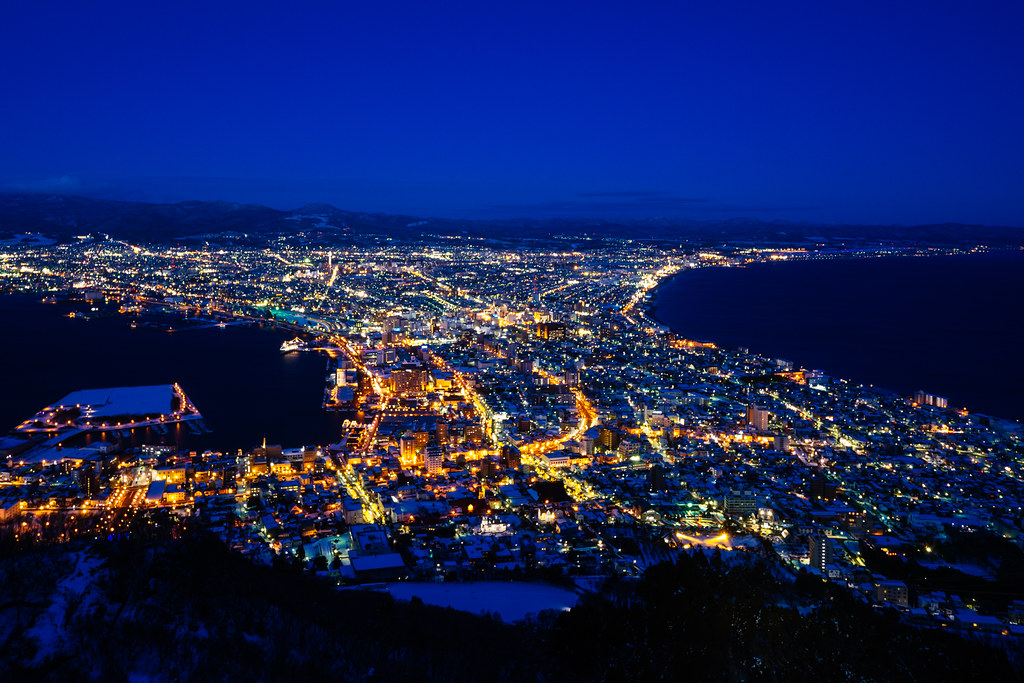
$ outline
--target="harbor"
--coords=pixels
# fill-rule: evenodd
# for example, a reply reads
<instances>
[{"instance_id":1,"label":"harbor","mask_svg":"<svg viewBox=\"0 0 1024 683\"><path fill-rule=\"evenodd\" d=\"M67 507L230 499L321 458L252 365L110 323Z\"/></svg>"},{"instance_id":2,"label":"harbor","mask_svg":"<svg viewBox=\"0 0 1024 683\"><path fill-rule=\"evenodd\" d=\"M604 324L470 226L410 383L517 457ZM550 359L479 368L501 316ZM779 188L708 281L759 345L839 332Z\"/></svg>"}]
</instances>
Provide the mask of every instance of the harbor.
<instances>
[{"instance_id":1,"label":"harbor","mask_svg":"<svg viewBox=\"0 0 1024 683\"><path fill-rule=\"evenodd\" d=\"M170 435L171 429L186 428L193 436L209 432L201 414L178 384L92 389L72 392L16 426L10 435L1 441L3 451L20 462L41 462L84 461L123 448L136 438L151 432L159 437Z\"/></svg>"},{"instance_id":2,"label":"harbor","mask_svg":"<svg viewBox=\"0 0 1024 683\"><path fill-rule=\"evenodd\" d=\"M344 412L324 412L321 393L325 377L325 357L319 353L280 353L280 344L296 336L296 331L283 332L264 323L189 330L190 334L168 334L158 326L148 326L149 314L132 317L99 315L86 323L66 316L68 312L89 309L82 301L44 304L36 296L0 296L0 312L19 321L0 340L0 349L11 362L6 378L12 390L0 392L0 434L6 434L41 409L79 387L119 387L179 384L202 413L202 421L185 420L206 426L198 435L185 424L159 423L135 427L126 440L115 430L80 435L83 445L122 441L118 447L136 448L149 443L173 445L182 450L215 450L230 452L259 444L265 436L270 443L336 442L343 429ZM157 317L157 322L178 328L183 322ZM60 366L74 369L55 372ZM131 328L131 319L140 323Z\"/></svg>"}]
</instances>

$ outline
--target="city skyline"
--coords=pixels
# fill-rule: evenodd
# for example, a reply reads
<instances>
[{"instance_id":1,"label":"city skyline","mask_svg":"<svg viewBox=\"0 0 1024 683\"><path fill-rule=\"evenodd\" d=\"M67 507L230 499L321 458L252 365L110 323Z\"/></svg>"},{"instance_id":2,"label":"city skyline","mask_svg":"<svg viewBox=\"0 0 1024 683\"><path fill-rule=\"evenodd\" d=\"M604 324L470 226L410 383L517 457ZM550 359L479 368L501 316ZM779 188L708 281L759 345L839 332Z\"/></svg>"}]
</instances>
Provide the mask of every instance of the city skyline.
<instances>
[{"instance_id":1,"label":"city skyline","mask_svg":"<svg viewBox=\"0 0 1024 683\"><path fill-rule=\"evenodd\" d=\"M286 602L304 615L283 624L273 615L260 629L301 629L307 668L323 675L374 670L400 650L404 677L421 675L441 662L453 681L478 674L459 638L418 651L381 629L345 658L322 655L359 636L338 613L366 622L383 607L425 632L437 630L436 604L469 629L501 624L511 649L489 659L491 667L590 682L606 667L621 668L626 678L719 679L724 670L788 677L806 668L826 678L834 663L870 679L899 666L917 675L963 672L1002 681L1020 669L1009 654L1024 633L1024 608L1016 591L1024 574L1021 422L968 409L929 381L897 393L759 350L690 337L664 324L663 312L689 309L693 296L654 300L665 282L716 271L727 277L764 267L840 269L843 264L973 263L1019 283L1021 245L991 245L957 234L957 243L881 237L782 245L738 239L691 244L595 234L507 235L500 239L347 223L332 213L286 216L276 230L248 231L191 206L203 231L153 242L111 231L72 225L0 241L0 282L6 319L29 325L32 336L7 347L21 367L8 375L15 385L45 385L45 398L25 406L26 390L5 392L5 403L24 411L0 445L0 570L20 578L2 582L3 599L35 595L14 641L29 654L13 661L27 670L76 662L132 674L155 673L155 660L125 657L142 647L169 654L160 671L219 678L244 669L257 679L288 677L272 668L282 649L275 643L246 654L238 624L221 613L279 614L260 607L286 584L303 596ZM143 563L151 547L162 559L140 570L151 587L197 573L196 561L241 587L267 580L274 590L223 589L206 599L199 588L124 592L113 553ZM113 646L95 651L90 634L108 630L128 613ZM42 552L55 559L29 583L19 568ZM806 337L824 321L783 303ZM627 652L655 644L663 656L638 663ZM944 318L952 300L940 289L930 290ZM553 650L526 642L572 634ZM47 618L66 599L74 619ZM742 318L735 294L718 307ZM214 639L225 638L218 657L206 659ZM544 653L524 664L514 652ZM644 628L617 629L632 618Z\"/></svg>"},{"instance_id":2,"label":"city skyline","mask_svg":"<svg viewBox=\"0 0 1024 683\"><path fill-rule=\"evenodd\" d=\"M0 114L0 679L459 681L1009 681L1024 674L1024 312L1024 179L1022 2L706 3L677 0L513 3L312 0L291 4L47 0L6 9L0 25L7 103Z\"/></svg>"}]
</instances>

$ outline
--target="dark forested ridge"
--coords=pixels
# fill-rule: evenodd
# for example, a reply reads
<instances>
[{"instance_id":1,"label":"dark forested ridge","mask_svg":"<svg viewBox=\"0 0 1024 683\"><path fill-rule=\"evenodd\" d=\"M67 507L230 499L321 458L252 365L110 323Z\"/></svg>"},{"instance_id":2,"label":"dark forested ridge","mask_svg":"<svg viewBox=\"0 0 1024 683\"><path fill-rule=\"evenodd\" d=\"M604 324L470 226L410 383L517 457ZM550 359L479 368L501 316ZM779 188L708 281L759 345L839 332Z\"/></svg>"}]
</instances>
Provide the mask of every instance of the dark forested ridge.
<instances>
[{"instance_id":1,"label":"dark forested ridge","mask_svg":"<svg viewBox=\"0 0 1024 683\"><path fill-rule=\"evenodd\" d=\"M932 680L1020 680L1012 661L1018 653L942 631L918 629L903 624L894 612L880 611L819 580L802 575L794 582L778 581L761 561L731 565L700 553L651 568L639 582L609 583L601 594L587 594L570 613L543 613L527 624L510 625L488 617L393 600L389 595L370 591L341 591L293 566L259 567L202 536L178 540L100 544L89 550L61 546L17 552L0 562L0 678L123 680L142 675L157 680L560 681L727 680L731 681Z\"/></svg>"},{"instance_id":2,"label":"dark forested ridge","mask_svg":"<svg viewBox=\"0 0 1024 683\"><path fill-rule=\"evenodd\" d=\"M1024 229L953 223L915 226L800 223L739 218L701 221L675 217L632 219L570 218L479 220L428 218L403 215L346 211L327 204L311 204L288 212L259 205L212 201L191 201L172 204L152 204L60 195L0 194L0 238L26 232L39 232L65 238L74 234L99 233L136 241L165 242L227 233L264 234L291 234L308 230L334 232L340 237L383 235L406 240L427 235L466 235L501 240L514 233L518 239L544 239L556 236L642 239L699 244L744 243L798 245L940 244L945 245L985 244L1003 246L1024 244Z\"/></svg>"}]
</instances>

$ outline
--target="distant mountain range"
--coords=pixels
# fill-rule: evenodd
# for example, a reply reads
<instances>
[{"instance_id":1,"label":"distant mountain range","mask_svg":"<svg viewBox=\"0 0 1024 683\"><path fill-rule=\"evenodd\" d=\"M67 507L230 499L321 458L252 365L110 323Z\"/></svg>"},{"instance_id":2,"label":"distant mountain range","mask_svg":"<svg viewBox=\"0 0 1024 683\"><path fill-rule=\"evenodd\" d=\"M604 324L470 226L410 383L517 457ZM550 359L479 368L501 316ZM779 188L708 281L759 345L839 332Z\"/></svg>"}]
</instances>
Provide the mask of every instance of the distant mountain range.
<instances>
[{"instance_id":1,"label":"distant mountain range","mask_svg":"<svg viewBox=\"0 0 1024 683\"><path fill-rule=\"evenodd\" d=\"M101 233L125 240L160 243L225 238L244 234L252 237L305 232L336 233L339 240L378 235L401 239L416 239L426 235L466 235L501 242L549 239L559 237L609 237L707 245L755 243L759 244L857 246L877 244L967 245L984 244L995 246L1024 245L1024 229L951 223L913 226L845 225L767 221L743 218L701 221L678 218L650 218L623 220L581 218L465 220L345 211L327 204L311 204L289 212L259 205L212 201L190 201L173 204L152 204L60 195L24 194L0 194L0 239L27 232L43 233L59 239L81 234Z\"/></svg>"}]
</instances>

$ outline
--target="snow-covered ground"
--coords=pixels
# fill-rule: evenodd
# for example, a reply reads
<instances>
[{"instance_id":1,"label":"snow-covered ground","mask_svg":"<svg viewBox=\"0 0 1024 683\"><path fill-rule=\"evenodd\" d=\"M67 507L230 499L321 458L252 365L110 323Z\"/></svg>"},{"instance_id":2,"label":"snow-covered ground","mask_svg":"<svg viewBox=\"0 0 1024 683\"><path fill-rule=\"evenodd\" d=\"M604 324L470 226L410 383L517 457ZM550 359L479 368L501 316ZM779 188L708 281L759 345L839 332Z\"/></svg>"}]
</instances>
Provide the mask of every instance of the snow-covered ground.
<instances>
[{"instance_id":1,"label":"snow-covered ground","mask_svg":"<svg viewBox=\"0 0 1024 683\"><path fill-rule=\"evenodd\" d=\"M9 239L0 239L0 246L47 246L55 244L55 240L46 237L41 234L33 233L25 233Z\"/></svg>"},{"instance_id":2,"label":"snow-covered ground","mask_svg":"<svg viewBox=\"0 0 1024 683\"><path fill-rule=\"evenodd\" d=\"M60 651L61 643L65 630L66 620L79 612L89 612L97 600L96 589L92 586L102 565L102 560L89 556L83 551L71 554L74 564L70 572L59 579L51 596L52 600L48 608L39 617L27 633L35 640L38 648L34 664L39 664Z\"/></svg>"},{"instance_id":3,"label":"snow-covered ground","mask_svg":"<svg viewBox=\"0 0 1024 683\"><path fill-rule=\"evenodd\" d=\"M962 573L981 578L993 578L993 570L973 564L963 563L929 562L919 562L921 566L928 569L949 568L962 572Z\"/></svg>"},{"instance_id":4,"label":"snow-covered ground","mask_svg":"<svg viewBox=\"0 0 1024 683\"><path fill-rule=\"evenodd\" d=\"M408 600L418 596L425 603L474 613L487 612L497 612L505 622L513 622L521 620L527 616L547 609L568 610L576 604L578 595L572 591L548 585L521 582L482 581L463 583L436 583L402 582L388 585L389 592L397 599Z\"/></svg>"}]
</instances>

